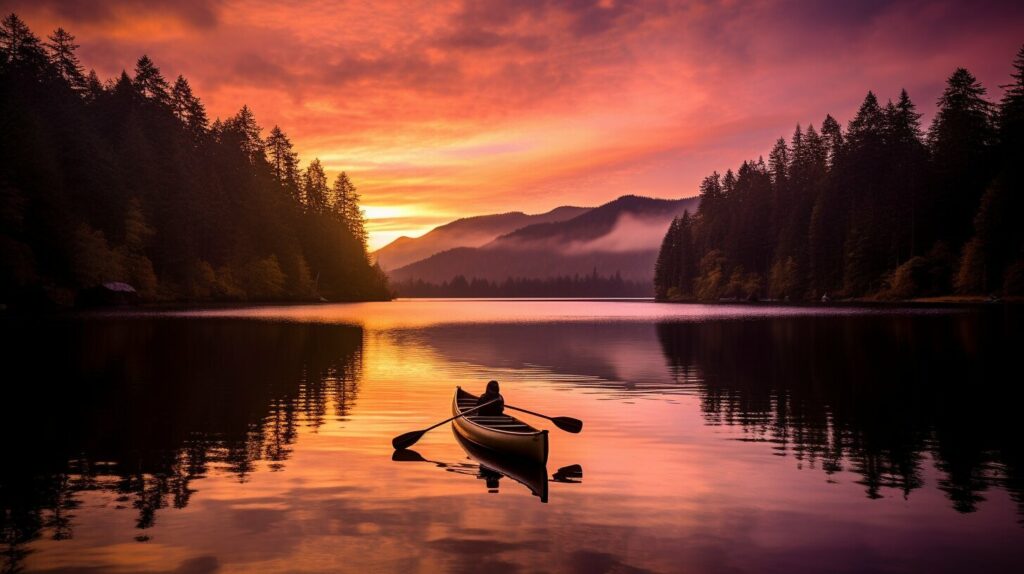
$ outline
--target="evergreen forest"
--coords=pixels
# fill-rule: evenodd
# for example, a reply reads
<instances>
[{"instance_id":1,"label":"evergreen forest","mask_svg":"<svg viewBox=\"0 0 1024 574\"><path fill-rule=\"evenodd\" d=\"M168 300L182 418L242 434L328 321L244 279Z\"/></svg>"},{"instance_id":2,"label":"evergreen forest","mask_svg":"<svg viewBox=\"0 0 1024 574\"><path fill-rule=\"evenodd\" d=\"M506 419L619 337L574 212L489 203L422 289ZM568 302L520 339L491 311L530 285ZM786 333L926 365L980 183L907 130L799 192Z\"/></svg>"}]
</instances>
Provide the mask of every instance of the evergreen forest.
<instances>
[{"instance_id":1,"label":"evergreen forest","mask_svg":"<svg viewBox=\"0 0 1024 574\"><path fill-rule=\"evenodd\" d=\"M991 101L984 86L966 69L956 69L948 79L931 124L925 130L918 110L905 90L893 101L882 102L869 91L855 116L844 129L830 114L818 128L798 126L789 141L779 138L765 160L744 161L737 170L710 174L700 185L701 202L696 213L686 213L672 222L659 252L654 278L656 297L671 300L828 300L839 298L894 300L961 295L997 297L1024 295L1024 47L1014 59L1012 78L998 104Z\"/></svg>"},{"instance_id":2,"label":"evergreen forest","mask_svg":"<svg viewBox=\"0 0 1024 574\"><path fill-rule=\"evenodd\" d=\"M265 134L246 105L230 118L209 120L204 106L185 77L165 78L153 60L143 55L131 71L103 81L94 71L86 72L77 55L75 37L61 28L42 39L14 13L0 20L0 304L30 306L71 305L83 291L106 285L130 285L142 301L364 300L390 298L385 275L368 260L363 217L355 185L343 171L331 184L319 159L312 160L303 168L288 136L276 125Z\"/></svg>"}]
</instances>

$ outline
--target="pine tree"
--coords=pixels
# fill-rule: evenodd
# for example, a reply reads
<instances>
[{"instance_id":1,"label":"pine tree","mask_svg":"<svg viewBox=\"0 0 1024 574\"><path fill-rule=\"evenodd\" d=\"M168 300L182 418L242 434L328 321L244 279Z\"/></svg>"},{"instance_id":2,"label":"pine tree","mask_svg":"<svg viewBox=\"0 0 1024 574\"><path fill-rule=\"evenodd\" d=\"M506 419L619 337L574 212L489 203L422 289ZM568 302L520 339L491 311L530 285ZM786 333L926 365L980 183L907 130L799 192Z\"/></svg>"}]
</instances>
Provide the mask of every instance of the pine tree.
<instances>
[{"instance_id":1,"label":"pine tree","mask_svg":"<svg viewBox=\"0 0 1024 574\"><path fill-rule=\"evenodd\" d=\"M222 137L228 138L249 160L252 165L262 165L266 163L266 145L261 136L262 129L257 123L254 115L247 105L243 106L236 115L224 122Z\"/></svg>"},{"instance_id":2,"label":"pine tree","mask_svg":"<svg viewBox=\"0 0 1024 574\"><path fill-rule=\"evenodd\" d=\"M768 164L774 185L779 186L784 185L788 177L788 167L790 162L788 146L784 138L779 138L769 154L769 160Z\"/></svg>"},{"instance_id":3,"label":"pine tree","mask_svg":"<svg viewBox=\"0 0 1024 574\"><path fill-rule=\"evenodd\" d=\"M136 89L131 79L125 70L123 70L117 80L113 82L110 90L119 102L123 102L130 106L141 96Z\"/></svg>"},{"instance_id":4,"label":"pine tree","mask_svg":"<svg viewBox=\"0 0 1024 574\"><path fill-rule=\"evenodd\" d=\"M869 91L866 96L853 120L849 123L846 134L847 145L854 149L874 149L882 139L885 123L884 113L878 102L877 98L873 92Z\"/></svg>"},{"instance_id":5,"label":"pine tree","mask_svg":"<svg viewBox=\"0 0 1024 574\"><path fill-rule=\"evenodd\" d=\"M828 157L827 166L828 175L814 203L809 223L808 242L808 259L809 294L816 299L826 294L834 293L841 287L843 246L847 229L849 212L847 208L848 199L842 176L845 166L845 136L840 125L831 115L827 115L822 124L822 136ZM788 277L790 268L789 262L776 258L777 269L782 275L777 274L776 279ZM778 288L781 281L774 281L773 296L798 296L790 291Z\"/></svg>"},{"instance_id":6,"label":"pine tree","mask_svg":"<svg viewBox=\"0 0 1024 574\"><path fill-rule=\"evenodd\" d=\"M887 158L885 153L886 115L873 92L869 91L855 117L850 121L846 136L845 156L839 174L841 178L838 184L843 190L844 203L849 212L849 222L843 249L844 264L843 289L848 295L859 296L865 295L881 287L881 275L889 263L887 256L888 241L880 237L885 234L880 224L881 201L884 194L884 177Z\"/></svg>"},{"instance_id":7,"label":"pine tree","mask_svg":"<svg viewBox=\"0 0 1024 574\"><path fill-rule=\"evenodd\" d=\"M886 142L889 164L885 185L886 193L882 200L883 226L890 236L892 264L897 265L918 254L919 217L923 207L925 179L928 159L920 123L921 114L917 111L906 90L902 90L898 102L886 107Z\"/></svg>"},{"instance_id":8,"label":"pine tree","mask_svg":"<svg viewBox=\"0 0 1024 574\"><path fill-rule=\"evenodd\" d=\"M188 117L188 101L192 94L191 89L186 79L180 74L175 81L171 93L171 106L173 114L183 123L187 123Z\"/></svg>"},{"instance_id":9,"label":"pine tree","mask_svg":"<svg viewBox=\"0 0 1024 574\"><path fill-rule=\"evenodd\" d=\"M89 101L95 101L104 93L104 88L97 74L94 69L91 69L85 81L85 90L84 88L85 98Z\"/></svg>"},{"instance_id":10,"label":"pine tree","mask_svg":"<svg viewBox=\"0 0 1024 574\"><path fill-rule=\"evenodd\" d=\"M171 102L169 91L170 87L168 83L162 75L159 70L148 56L144 55L136 62L135 74L133 82L138 92L151 101L164 106L170 106Z\"/></svg>"},{"instance_id":11,"label":"pine tree","mask_svg":"<svg viewBox=\"0 0 1024 574\"><path fill-rule=\"evenodd\" d=\"M326 213L329 207L329 197L330 191L328 185L328 179L319 159L315 158L309 165L305 171L303 177L303 190L307 209L314 213Z\"/></svg>"},{"instance_id":12,"label":"pine tree","mask_svg":"<svg viewBox=\"0 0 1024 574\"><path fill-rule=\"evenodd\" d=\"M841 155L844 141L844 138L840 124L830 115L826 115L822 123L821 133L826 148L828 160L828 168L830 169L835 166Z\"/></svg>"},{"instance_id":13,"label":"pine tree","mask_svg":"<svg viewBox=\"0 0 1024 574\"><path fill-rule=\"evenodd\" d=\"M702 251L709 245L720 245L724 239L725 229L725 218L727 214L725 210L725 197L720 175L716 171L709 176L705 177L701 184L699 193L700 201L698 212L699 225L701 229L700 235L702 240L701 247Z\"/></svg>"},{"instance_id":14,"label":"pine tree","mask_svg":"<svg viewBox=\"0 0 1024 574\"><path fill-rule=\"evenodd\" d=\"M735 193L736 183L737 179L735 173L730 169L728 169L722 179L722 190L723 198L727 199Z\"/></svg>"},{"instance_id":15,"label":"pine tree","mask_svg":"<svg viewBox=\"0 0 1024 574\"><path fill-rule=\"evenodd\" d=\"M1018 52L1013 63L1012 83L1002 86L1005 91L996 117L1000 149L1000 172L985 191L973 222L974 236L965 246L956 282L957 291L968 294L986 294L1002 290L1007 295L1024 295L1024 285L1020 284L1020 274L1024 268L1024 195L1020 191L1024 186L1024 177L1020 168L1024 163L1024 46Z\"/></svg>"},{"instance_id":16,"label":"pine tree","mask_svg":"<svg viewBox=\"0 0 1024 574\"><path fill-rule=\"evenodd\" d=\"M677 244L678 230L680 223L678 218L673 218L660 246L655 265L654 276L654 286L656 298L662 300L667 298L670 289L676 286L676 281L679 275L677 264L679 257L679 252Z\"/></svg>"},{"instance_id":17,"label":"pine tree","mask_svg":"<svg viewBox=\"0 0 1024 574\"><path fill-rule=\"evenodd\" d=\"M931 242L946 237L955 249L959 249L970 235L973 215L977 209L986 185L992 178L994 165L994 144L996 140L991 103L984 98L986 90L967 69L959 68L948 79L947 86L938 102L939 108L927 137L933 161L931 188L935 191L931 201L934 210L928 237Z\"/></svg>"},{"instance_id":18,"label":"pine tree","mask_svg":"<svg viewBox=\"0 0 1024 574\"><path fill-rule=\"evenodd\" d=\"M50 42L45 45L49 50L50 61L69 85L78 92L86 89L86 81L81 64L75 52L79 46L74 43L75 37L59 26L49 38Z\"/></svg>"},{"instance_id":19,"label":"pine tree","mask_svg":"<svg viewBox=\"0 0 1024 574\"><path fill-rule=\"evenodd\" d=\"M345 225L348 230L365 245L367 239L364 216L359 204L360 198L355 187L343 170L337 177L334 183L332 191L331 206L334 213Z\"/></svg>"},{"instance_id":20,"label":"pine tree","mask_svg":"<svg viewBox=\"0 0 1024 574\"><path fill-rule=\"evenodd\" d=\"M780 137L769 154L768 168L772 181L772 201L770 217L772 237L777 241L781 234L785 221L784 215L790 206L789 177L788 171L790 162L789 150L785 139Z\"/></svg>"},{"instance_id":21,"label":"pine tree","mask_svg":"<svg viewBox=\"0 0 1024 574\"><path fill-rule=\"evenodd\" d=\"M205 108L199 99L195 96L187 79L180 75L176 79L171 91L170 102L172 113L184 124L194 140L198 142L207 132L208 119L206 113Z\"/></svg>"},{"instance_id":22,"label":"pine tree","mask_svg":"<svg viewBox=\"0 0 1024 574\"><path fill-rule=\"evenodd\" d=\"M194 139L198 140L207 133L208 119L205 108L199 98L194 96L188 97L186 109L187 117L187 126Z\"/></svg>"},{"instance_id":23,"label":"pine tree","mask_svg":"<svg viewBox=\"0 0 1024 574\"><path fill-rule=\"evenodd\" d=\"M293 145L287 136L276 124L271 131L266 141L266 148L271 169L275 178L296 200L300 200L300 188L298 178L298 155L293 150Z\"/></svg>"},{"instance_id":24,"label":"pine tree","mask_svg":"<svg viewBox=\"0 0 1024 574\"><path fill-rule=\"evenodd\" d=\"M693 283L696 273L697 261L693 238L693 228L692 219L688 211L684 211L683 215L678 221L675 244L677 276L673 282L678 289L680 296L688 298L693 295Z\"/></svg>"},{"instance_id":25,"label":"pine tree","mask_svg":"<svg viewBox=\"0 0 1024 574\"><path fill-rule=\"evenodd\" d=\"M907 144L914 144L919 143L924 139L920 121L922 114L918 113L906 90L902 89L900 97L889 118L889 131L894 141Z\"/></svg>"},{"instance_id":26,"label":"pine tree","mask_svg":"<svg viewBox=\"0 0 1024 574\"><path fill-rule=\"evenodd\" d=\"M32 72L40 73L46 68L48 61L40 40L16 14L12 13L0 20L0 64L23 69Z\"/></svg>"}]
</instances>

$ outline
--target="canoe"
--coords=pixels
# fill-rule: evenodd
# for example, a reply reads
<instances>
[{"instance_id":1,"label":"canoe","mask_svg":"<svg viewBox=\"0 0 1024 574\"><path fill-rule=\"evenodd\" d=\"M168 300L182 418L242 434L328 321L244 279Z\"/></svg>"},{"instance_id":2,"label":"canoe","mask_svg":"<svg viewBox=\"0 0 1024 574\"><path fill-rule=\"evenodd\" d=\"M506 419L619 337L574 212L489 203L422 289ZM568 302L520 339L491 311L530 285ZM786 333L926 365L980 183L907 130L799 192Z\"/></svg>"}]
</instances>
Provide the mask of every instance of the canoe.
<instances>
[{"instance_id":1,"label":"canoe","mask_svg":"<svg viewBox=\"0 0 1024 574\"><path fill-rule=\"evenodd\" d=\"M458 443L472 460L479 464L480 468L478 478L489 479L493 477L494 482L488 481L488 487L497 491L497 480L503 476L511 479L525 486L545 504L548 500L548 478L546 466L538 462L525 460L521 458L505 456L494 450L482 447L464 438L453 428L453 432Z\"/></svg>"},{"instance_id":2,"label":"canoe","mask_svg":"<svg viewBox=\"0 0 1024 574\"><path fill-rule=\"evenodd\" d=\"M454 432L469 442L503 455L545 465L548 457L548 431L537 429L509 415L493 416L481 416L471 414L455 418L452 422ZM462 413L463 409L468 409L476 406L478 397L457 387L452 403L452 415L456 416Z\"/></svg>"}]
</instances>

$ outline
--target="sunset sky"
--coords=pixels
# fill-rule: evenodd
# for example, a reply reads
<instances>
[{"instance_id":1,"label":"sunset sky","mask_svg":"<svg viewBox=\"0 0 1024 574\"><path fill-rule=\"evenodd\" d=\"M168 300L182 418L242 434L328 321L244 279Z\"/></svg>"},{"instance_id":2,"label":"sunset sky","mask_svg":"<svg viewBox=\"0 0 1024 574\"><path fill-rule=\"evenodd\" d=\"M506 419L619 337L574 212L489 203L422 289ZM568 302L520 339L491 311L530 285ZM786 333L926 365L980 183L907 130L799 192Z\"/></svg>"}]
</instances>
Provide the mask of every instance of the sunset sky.
<instances>
[{"instance_id":1,"label":"sunset sky","mask_svg":"<svg viewBox=\"0 0 1024 574\"><path fill-rule=\"evenodd\" d=\"M59 25L77 36L83 63L106 78L133 67L138 56L147 53L170 79L184 73L213 116L227 117L248 103L266 131L278 123L292 139L304 163L318 156L331 172L347 170L362 193L374 249L402 234L419 235L436 225L461 216L508 211L540 212L565 204L596 205L627 193L664 197L692 197L702 176L765 153L779 135L790 136L796 123L817 125L830 112L845 125L869 88L885 101L905 87L929 121L944 81L957 65L969 68L998 100L1024 36L1024 2L680 2L558 0L394 2L318 2L165 0L93 2L0 0L3 12L16 12L41 36Z\"/></svg>"}]
</instances>

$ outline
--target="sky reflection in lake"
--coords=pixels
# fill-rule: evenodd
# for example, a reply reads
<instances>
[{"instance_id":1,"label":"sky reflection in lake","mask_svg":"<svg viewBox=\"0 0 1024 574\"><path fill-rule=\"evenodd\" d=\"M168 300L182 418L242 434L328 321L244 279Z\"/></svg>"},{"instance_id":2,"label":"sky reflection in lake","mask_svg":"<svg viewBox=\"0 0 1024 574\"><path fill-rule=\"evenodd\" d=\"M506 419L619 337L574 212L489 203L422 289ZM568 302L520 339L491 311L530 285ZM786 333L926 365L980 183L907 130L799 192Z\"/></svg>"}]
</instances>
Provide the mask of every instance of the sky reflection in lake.
<instances>
[{"instance_id":1,"label":"sky reflection in lake","mask_svg":"<svg viewBox=\"0 0 1024 574\"><path fill-rule=\"evenodd\" d=\"M1004 312L898 312L663 305L632 302L401 302L395 303L200 311L185 313L75 317L42 324L4 324L2 331L7 357L3 433L14 440L0 477L4 568L33 571L198 572L382 570L613 571L1014 571L1024 554L1021 444L1006 376L1021 346L1020 317ZM548 504L506 476L491 494L479 468L444 427L428 434L414 448L427 462L392 462L391 436L445 419L455 384L477 392L488 378L499 378L509 403L586 421L579 436L552 430L548 475L576 463L583 468L582 482L550 482Z\"/></svg>"}]
</instances>

